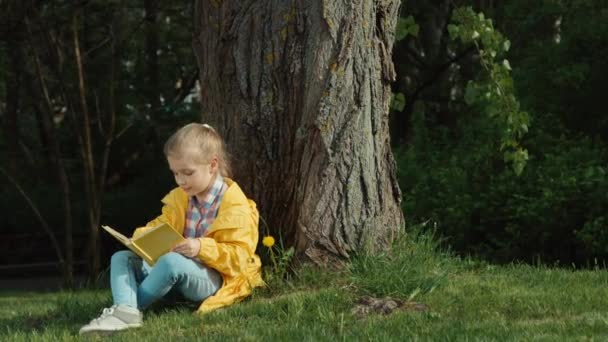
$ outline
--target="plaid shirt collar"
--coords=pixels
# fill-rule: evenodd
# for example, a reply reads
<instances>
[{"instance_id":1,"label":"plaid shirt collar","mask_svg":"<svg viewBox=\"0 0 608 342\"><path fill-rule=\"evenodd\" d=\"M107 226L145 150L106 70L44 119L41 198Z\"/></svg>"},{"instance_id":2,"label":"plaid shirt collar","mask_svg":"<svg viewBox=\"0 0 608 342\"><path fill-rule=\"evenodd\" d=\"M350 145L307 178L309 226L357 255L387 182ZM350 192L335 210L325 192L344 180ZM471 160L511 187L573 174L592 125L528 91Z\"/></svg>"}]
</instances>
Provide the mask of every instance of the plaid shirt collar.
<instances>
[{"instance_id":1,"label":"plaid shirt collar","mask_svg":"<svg viewBox=\"0 0 608 342\"><path fill-rule=\"evenodd\" d=\"M200 202L196 196L192 196L192 201L195 206L200 209L201 208L208 209L212 206L216 199L218 195L221 191L224 183L222 175L217 174L214 182Z\"/></svg>"}]
</instances>

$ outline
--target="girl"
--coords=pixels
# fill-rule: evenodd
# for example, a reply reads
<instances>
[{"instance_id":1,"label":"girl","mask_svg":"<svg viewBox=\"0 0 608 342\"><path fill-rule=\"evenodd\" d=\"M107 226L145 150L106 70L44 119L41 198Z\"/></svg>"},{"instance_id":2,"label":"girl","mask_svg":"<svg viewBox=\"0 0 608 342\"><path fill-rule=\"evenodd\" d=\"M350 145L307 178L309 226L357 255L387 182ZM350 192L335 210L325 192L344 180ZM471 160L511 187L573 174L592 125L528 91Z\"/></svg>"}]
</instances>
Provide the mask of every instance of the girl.
<instances>
[{"instance_id":1,"label":"girl","mask_svg":"<svg viewBox=\"0 0 608 342\"><path fill-rule=\"evenodd\" d=\"M110 277L114 305L104 309L101 315L80 329L80 333L117 331L141 326L143 317L141 311L171 291L179 293L189 300L202 303L197 312L202 313L234 303L249 295L254 287L262 285L260 260L255 251L258 240L258 213L255 203L247 198L237 184L229 178L229 163L222 139L210 125L193 123L181 128L169 138L165 145L164 152L178 187L174 189L162 199L163 205L162 214L152 221L134 231L135 236L161 223L168 223L185 236L185 241L175 246L171 252L163 255L152 268L131 251L119 251L112 256Z\"/></svg>"}]
</instances>

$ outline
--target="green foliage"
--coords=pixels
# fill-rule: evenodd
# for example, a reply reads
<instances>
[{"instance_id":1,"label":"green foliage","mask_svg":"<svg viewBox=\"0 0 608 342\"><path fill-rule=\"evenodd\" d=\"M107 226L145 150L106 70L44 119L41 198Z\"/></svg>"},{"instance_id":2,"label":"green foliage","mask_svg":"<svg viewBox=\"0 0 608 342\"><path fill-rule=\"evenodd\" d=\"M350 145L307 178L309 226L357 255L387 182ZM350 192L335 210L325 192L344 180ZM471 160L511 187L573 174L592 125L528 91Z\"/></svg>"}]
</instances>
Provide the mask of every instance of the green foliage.
<instances>
[{"instance_id":1,"label":"green foliage","mask_svg":"<svg viewBox=\"0 0 608 342\"><path fill-rule=\"evenodd\" d=\"M263 277L269 287L276 288L281 288L290 280L295 271L292 267L295 251L293 246L287 247L284 244L282 235L279 235L277 239L269 233L271 230L263 216L259 216L261 235L260 240L256 249L256 254L260 256L263 264Z\"/></svg>"},{"instance_id":2,"label":"green foliage","mask_svg":"<svg viewBox=\"0 0 608 342\"><path fill-rule=\"evenodd\" d=\"M271 265L267 266L264 271L265 280L270 284L286 280L294 254L294 250L293 246L286 248L281 244L280 246L276 245L269 246L267 247Z\"/></svg>"},{"instance_id":3,"label":"green foliage","mask_svg":"<svg viewBox=\"0 0 608 342\"><path fill-rule=\"evenodd\" d=\"M398 20L396 29L395 38L398 41L402 40L409 35L414 36L412 37L417 37L419 32L419 25L415 23L414 17L410 15L406 17L399 17Z\"/></svg>"},{"instance_id":4,"label":"green foliage","mask_svg":"<svg viewBox=\"0 0 608 342\"><path fill-rule=\"evenodd\" d=\"M513 79L510 74L512 69L508 60L501 56L510 49L510 42L499 32L495 30L492 20L486 18L482 12L477 14L469 7L462 7L454 10L452 19L454 23L448 26L448 30L452 39L461 41L466 44L474 44L484 71L483 76L476 80L468 82L465 93L465 102L469 105L474 107L500 123L502 133L500 139L501 143L500 148L504 153L504 160L511 164L516 174L521 174L528 159L528 153L520 144L522 137L528 132L529 122L528 114L520 109L519 103L514 93Z\"/></svg>"},{"instance_id":5,"label":"green foliage","mask_svg":"<svg viewBox=\"0 0 608 342\"><path fill-rule=\"evenodd\" d=\"M517 67L513 70L520 101L526 109L539 113L550 113L554 115L554 126L559 129L562 125L567 129L559 132L568 135L586 134L592 137L600 136L605 142L608 138L608 118L605 114L605 81L608 76L608 32L608 2L604 0L598 1L562 1L542 0L536 1L515 0L506 2L499 17L505 34L512 38L514 49L509 51L509 57Z\"/></svg>"},{"instance_id":6,"label":"green foliage","mask_svg":"<svg viewBox=\"0 0 608 342\"><path fill-rule=\"evenodd\" d=\"M405 97L403 93L395 93L397 94L393 94L390 105L391 109L399 112L403 111L403 110L405 106Z\"/></svg>"},{"instance_id":7,"label":"green foliage","mask_svg":"<svg viewBox=\"0 0 608 342\"><path fill-rule=\"evenodd\" d=\"M505 262L515 259L531 262L539 259L545 262L584 263L595 257L603 259L608 258L608 239L604 232L607 208L608 179L605 174L605 166L608 161L608 148L589 139L569 139L535 131L524 143L530 147L532 158L520 176L504 167L503 161L493 156L490 140L493 127L486 119L460 125L458 142L439 130L430 130L419 120L415 125L416 138L411 146L396 152L399 169L399 177L404 194L404 210L413 221L433 220L437 225L437 231L458 253L479 255L496 261Z\"/></svg>"},{"instance_id":8,"label":"green foliage","mask_svg":"<svg viewBox=\"0 0 608 342\"><path fill-rule=\"evenodd\" d=\"M447 30L452 38L475 51L475 61L453 59L462 73L452 73L457 81L447 82L456 96L445 102L434 101L434 93L425 97L408 98L410 129L407 146L397 147L398 172L405 200L402 204L408 217L415 222L430 220L436 223L438 233L459 253L480 255L499 262L517 260L586 264L596 258L604 261L608 256L606 224L608 182L605 175L608 158L608 122L606 118L604 85L608 72L605 61L608 57L608 3L604 1L536 1L514 0L492 9L494 21L465 7L454 10ZM477 60L482 71L470 82L465 71L476 69ZM433 25L421 13L416 13L422 28ZM522 108L532 113L533 127L529 116ZM499 150L504 151L499 159L494 153ZM459 83L467 86L459 93ZM513 40L506 39L497 28ZM418 73L409 73L409 79Z\"/></svg>"},{"instance_id":9,"label":"green foliage","mask_svg":"<svg viewBox=\"0 0 608 342\"><path fill-rule=\"evenodd\" d=\"M111 223L127 234L159 213L161 197L174 185L162 152L162 143L175 128L187 122L200 121L199 104L192 94L196 92L192 86L198 72L191 45L192 4L181 2L157 4L156 18L147 17L143 1L95 1L76 7L64 1L11 4L3 7L7 31L0 39L0 123L7 128L5 108L12 90L17 109L15 139L0 133L0 162L22 186L36 204L63 246L66 221L63 216L61 190L53 158L53 149L41 118L52 115L51 131L57 137L60 153L70 183L75 259L81 261L89 257L86 248L89 220L85 217L89 206L85 192L81 146L84 114L80 103L73 30L77 30L82 51L85 94L90 116L95 176L106 177L102 210L102 222ZM43 247L27 249L25 238L15 242L13 247L29 251L27 255L4 254L0 258L7 264L34 262L50 262L56 260L45 235L35 217L12 185L0 175L1 223L2 232L8 234L31 234ZM102 159L111 121L110 112L115 114L115 126L106 175L102 175ZM40 72L53 108L48 110L35 62L40 62ZM19 65L11 61L15 56L20 56ZM8 151L9 146L19 147L16 151ZM49 197L57 202L48 206ZM116 246L107 245L106 252Z\"/></svg>"}]
</instances>

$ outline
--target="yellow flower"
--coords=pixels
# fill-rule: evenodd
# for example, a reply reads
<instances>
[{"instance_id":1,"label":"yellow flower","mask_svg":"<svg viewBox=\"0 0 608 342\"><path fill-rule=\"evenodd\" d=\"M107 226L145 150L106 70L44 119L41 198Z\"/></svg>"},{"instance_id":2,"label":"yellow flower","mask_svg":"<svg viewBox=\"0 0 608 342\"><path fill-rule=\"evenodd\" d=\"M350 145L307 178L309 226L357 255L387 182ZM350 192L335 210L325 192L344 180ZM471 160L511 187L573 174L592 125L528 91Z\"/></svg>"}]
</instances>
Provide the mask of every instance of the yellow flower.
<instances>
[{"instance_id":1,"label":"yellow flower","mask_svg":"<svg viewBox=\"0 0 608 342\"><path fill-rule=\"evenodd\" d=\"M263 245L269 248L273 246L275 243L275 239L271 236L265 236L262 241Z\"/></svg>"}]
</instances>

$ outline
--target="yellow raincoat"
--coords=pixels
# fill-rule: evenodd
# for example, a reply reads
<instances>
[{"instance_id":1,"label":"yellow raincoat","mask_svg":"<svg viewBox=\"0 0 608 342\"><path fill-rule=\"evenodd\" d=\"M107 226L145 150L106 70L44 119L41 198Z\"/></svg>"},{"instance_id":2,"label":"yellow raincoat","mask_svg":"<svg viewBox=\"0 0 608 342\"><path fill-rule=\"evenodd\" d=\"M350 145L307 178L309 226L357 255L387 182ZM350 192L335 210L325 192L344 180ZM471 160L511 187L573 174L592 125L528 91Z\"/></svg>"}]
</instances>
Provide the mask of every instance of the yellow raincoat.
<instances>
[{"instance_id":1,"label":"yellow raincoat","mask_svg":"<svg viewBox=\"0 0 608 342\"><path fill-rule=\"evenodd\" d=\"M255 202L246 198L237 183L227 178L223 178L228 187L220 203L218 215L206 232L204 237L199 238L201 247L198 257L204 264L215 269L222 275L223 285L216 293L203 301L197 312L203 313L238 302L251 294L253 287L262 286L264 283L261 277L261 262L255 251L258 240L258 222L259 216ZM186 214L189 197L181 188L175 188L162 199L163 205L162 214L142 227L135 230L133 236L140 234L145 230L165 222L169 224L182 234L185 226Z\"/></svg>"}]
</instances>

